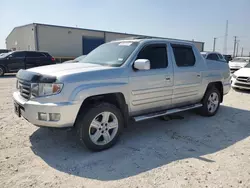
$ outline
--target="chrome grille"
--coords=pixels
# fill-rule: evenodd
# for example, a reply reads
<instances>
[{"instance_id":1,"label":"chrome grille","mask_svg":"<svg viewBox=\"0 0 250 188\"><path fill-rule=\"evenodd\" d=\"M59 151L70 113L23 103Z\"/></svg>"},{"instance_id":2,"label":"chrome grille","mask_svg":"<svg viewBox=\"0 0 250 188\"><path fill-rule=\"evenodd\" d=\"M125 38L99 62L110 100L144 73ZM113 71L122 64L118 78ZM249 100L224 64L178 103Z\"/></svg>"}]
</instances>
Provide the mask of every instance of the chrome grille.
<instances>
[{"instance_id":1,"label":"chrome grille","mask_svg":"<svg viewBox=\"0 0 250 188\"><path fill-rule=\"evenodd\" d=\"M238 81L243 82L250 83L250 77L237 77L237 79Z\"/></svg>"},{"instance_id":2,"label":"chrome grille","mask_svg":"<svg viewBox=\"0 0 250 188\"><path fill-rule=\"evenodd\" d=\"M29 99L31 95L31 84L29 82L18 80L18 89L20 93L21 96L26 99Z\"/></svg>"},{"instance_id":3,"label":"chrome grille","mask_svg":"<svg viewBox=\"0 0 250 188\"><path fill-rule=\"evenodd\" d=\"M245 83L241 83L237 82L235 84L236 86L249 87L250 89L250 84Z\"/></svg>"}]
</instances>

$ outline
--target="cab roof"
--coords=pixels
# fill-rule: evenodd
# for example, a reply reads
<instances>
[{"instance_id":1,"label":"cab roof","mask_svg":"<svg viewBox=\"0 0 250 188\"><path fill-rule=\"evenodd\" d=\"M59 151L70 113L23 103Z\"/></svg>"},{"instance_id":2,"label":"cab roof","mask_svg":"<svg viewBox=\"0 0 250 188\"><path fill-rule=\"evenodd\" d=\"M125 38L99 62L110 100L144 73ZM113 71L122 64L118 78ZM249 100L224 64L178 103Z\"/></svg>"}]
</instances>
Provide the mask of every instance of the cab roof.
<instances>
[{"instance_id":1,"label":"cab roof","mask_svg":"<svg viewBox=\"0 0 250 188\"><path fill-rule=\"evenodd\" d=\"M111 41L112 42L158 42L156 41L161 42L167 42L179 44L188 45L193 45L193 43L191 42L186 41L182 40L174 39L158 38L152 37L129 37L127 38L119 39Z\"/></svg>"}]
</instances>

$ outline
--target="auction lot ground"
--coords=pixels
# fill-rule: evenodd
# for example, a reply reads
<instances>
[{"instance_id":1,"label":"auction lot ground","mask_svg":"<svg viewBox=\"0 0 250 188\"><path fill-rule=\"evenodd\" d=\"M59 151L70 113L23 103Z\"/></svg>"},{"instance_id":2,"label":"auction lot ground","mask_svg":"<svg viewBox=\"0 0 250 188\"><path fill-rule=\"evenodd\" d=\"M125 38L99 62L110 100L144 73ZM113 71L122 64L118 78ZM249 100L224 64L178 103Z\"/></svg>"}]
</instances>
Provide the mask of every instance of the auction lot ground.
<instances>
[{"instance_id":1,"label":"auction lot ground","mask_svg":"<svg viewBox=\"0 0 250 188\"><path fill-rule=\"evenodd\" d=\"M236 91L232 90L225 98L217 115L210 118L201 117L192 111L179 114L178 118L168 121L163 121L156 119L131 124L124 132L116 146L106 151L94 153L87 150L78 143L73 131L67 130L54 130L35 127L23 119L19 119L13 112L12 93L15 89L15 77L8 75L0 79L0 187L63 187L67 188L80 187L105 187L109 188L116 187L143 187L147 188L154 187L158 188L183 187L250 187L250 92Z\"/></svg>"}]
</instances>

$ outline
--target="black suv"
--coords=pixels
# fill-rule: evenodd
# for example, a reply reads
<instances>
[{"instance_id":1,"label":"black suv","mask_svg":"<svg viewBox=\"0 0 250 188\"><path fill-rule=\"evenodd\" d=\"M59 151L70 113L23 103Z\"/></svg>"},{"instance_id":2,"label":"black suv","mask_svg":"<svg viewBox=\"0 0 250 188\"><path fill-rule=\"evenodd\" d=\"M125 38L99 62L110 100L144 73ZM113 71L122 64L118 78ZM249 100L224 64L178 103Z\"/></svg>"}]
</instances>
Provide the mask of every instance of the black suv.
<instances>
[{"instance_id":1,"label":"black suv","mask_svg":"<svg viewBox=\"0 0 250 188\"><path fill-rule=\"evenodd\" d=\"M11 52L3 54L0 55L0 76L2 76L6 73L12 73L16 72L21 69L26 69L40 66L47 65L55 64L56 63L54 58L46 52L28 51L15 51Z\"/></svg>"}]
</instances>

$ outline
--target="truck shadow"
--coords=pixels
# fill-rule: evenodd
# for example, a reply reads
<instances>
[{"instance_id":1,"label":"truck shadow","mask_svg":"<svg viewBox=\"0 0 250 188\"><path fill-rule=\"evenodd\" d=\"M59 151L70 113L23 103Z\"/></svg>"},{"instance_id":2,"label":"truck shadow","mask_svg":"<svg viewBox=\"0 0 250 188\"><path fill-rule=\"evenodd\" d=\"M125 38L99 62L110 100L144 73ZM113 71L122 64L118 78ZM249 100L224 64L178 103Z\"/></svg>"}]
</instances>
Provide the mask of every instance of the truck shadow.
<instances>
[{"instance_id":1,"label":"truck shadow","mask_svg":"<svg viewBox=\"0 0 250 188\"><path fill-rule=\"evenodd\" d=\"M77 176L104 181L121 179L133 176L168 164L174 161L191 158L195 158L205 163L215 163L217 162L202 156L220 151L246 138L250 135L249 116L249 111L234 108L225 106L221 106L220 110L216 116L209 118L199 116L192 112L187 112L178 114L185 118L182 120L178 119L169 121L163 121L158 119L154 119L137 123L131 123L129 127L125 130L119 142L112 148L108 150L100 152L90 152L78 143L73 131L59 130L51 130L44 128L40 128L30 136L31 146L32 151L38 156L42 158L48 165L60 171Z\"/></svg>"},{"instance_id":2,"label":"truck shadow","mask_svg":"<svg viewBox=\"0 0 250 188\"><path fill-rule=\"evenodd\" d=\"M234 87L234 91L240 93L245 93L250 94L250 90L241 89L235 88Z\"/></svg>"},{"instance_id":3,"label":"truck shadow","mask_svg":"<svg viewBox=\"0 0 250 188\"><path fill-rule=\"evenodd\" d=\"M5 75L0 77L0 79L14 78L16 77L16 74L7 74Z\"/></svg>"}]
</instances>

